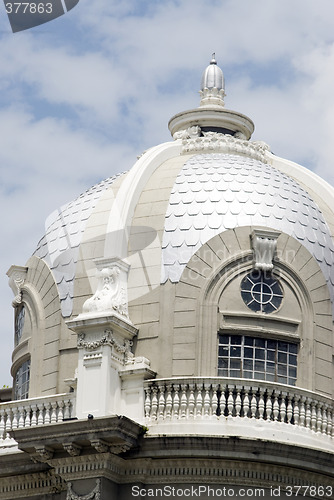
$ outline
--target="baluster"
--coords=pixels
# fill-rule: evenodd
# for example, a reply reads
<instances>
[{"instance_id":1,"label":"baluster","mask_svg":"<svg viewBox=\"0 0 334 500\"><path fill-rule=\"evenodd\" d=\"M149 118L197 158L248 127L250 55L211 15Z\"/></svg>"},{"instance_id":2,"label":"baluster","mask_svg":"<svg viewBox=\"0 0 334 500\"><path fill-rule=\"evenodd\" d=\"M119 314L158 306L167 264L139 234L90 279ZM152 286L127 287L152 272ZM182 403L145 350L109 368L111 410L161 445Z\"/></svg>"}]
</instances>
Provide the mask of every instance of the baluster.
<instances>
[{"instance_id":1,"label":"baluster","mask_svg":"<svg viewBox=\"0 0 334 500\"><path fill-rule=\"evenodd\" d=\"M44 404L45 411L44 422L46 424L52 423L51 422L51 409L52 411L51 403L48 403Z\"/></svg>"},{"instance_id":2,"label":"baluster","mask_svg":"<svg viewBox=\"0 0 334 500\"><path fill-rule=\"evenodd\" d=\"M38 414L37 425L43 425L44 421L44 414L45 406L41 401L38 406Z\"/></svg>"},{"instance_id":3,"label":"baluster","mask_svg":"<svg viewBox=\"0 0 334 500\"><path fill-rule=\"evenodd\" d=\"M328 408L327 413L327 434L330 438L332 436L333 424L332 418L332 414L333 414L330 408Z\"/></svg>"},{"instance_id":4,"label":"baluster","mask_svg":"<svg viewBox=\"0 0 334 500\"><path fill-rule=\"evenodd\" d=\"M13 409L9 409L7 413L7 418L5 424L5 438L7 439L11 439L8 432L14 428L13 424L14 418L14 413Z\"/></svg>"},{"instance_id":5,"label":"baluster","mask_svg":"<svg viewBox=\"0 0 334 500\"><path fill-rule=\"evenodd\" d=\"M305 403L306 407L305 416L305 424L306 428L310 429L311 427L311 412L310 403L308 399L307 397Z\"/></svg>"},{"instance_id":6,"label":"baluster","mask_svg":"<svg viewBox=\"0 0 334 500\"><path fill-rule=\"evenodd\" d=\"M322 407L321 403L318 403L316 406L316 431L317 433L321 433L322 431L322 425L323 421L322 414Z\"/></svg>"},{"instance_id":7,"label":"baluster","mask_svg":"<svg viewBox=\"0 0 334 500\"><path fill-rule=\"evenodd\" d=\"M209 384L204 384L205 393L204 398L204 414L205 418L209 418L210 412L210 395L209 393L211 385Z\"/></svg>"},{"instance_id":8,"label":"baluster","mask_svg":"<svg viewBox=\"0 0 334 500\"><path fill-rule=\"evenodd\" d=\"M58 417L57 413L58 403L56 401L51 403L51 418L50 416L51 423L56 423L58 421Z\"/></svg>"},{"instance_id":9,"label":"baluster","mask_svg":"<svg viewBox=\"0 0 334 500\"><path fill-rule=\"evenodd\" d=\"M316 405L313 401L311 404L311 427L314 432L316 432L317 428L317 420Z\"/></svg>"},{"instance_id":10,"label":"baluster","mask_svg":"<svg viewBox=\"0 0 334 500\"><path fill-rule=\"evenodd\" d=\"M195 404L195 396L194 392L196 387L196 384L194 383L190 383L189 386L189 390L188 409L188 414L189 418L193 419L195 415L194 416Z\"/></svg>"},{"instance_id":11,"label":"baluster","mask_svg":"<svg viewBox=\"0 0 334 500\"><path fill-rule=\"evenodd\" d=\"M170 420L171 419L172 411L172 398L171 391L172 393L172 388L171 384L167 384L167 388L166 405L166 419Z\"/></svg>"},{"instance_id":12,"label":"baluster","mask_svg":"<svg viewBox=\"0 0 334 500\"><path fill-rule=\"evenodd\" d=\"M298 426L300 425L300 409L299 402L297 399L296 395L294 395L293 398L294 403L293 404L293 420L295 425Z\"/></svg>"},{"instance_id":13,"label":"baluster","mask_svg":"<svg viewBox=\"0 0 334 500\"><path fill-rule=\"evenodd\" d=\"M180 405L181 417L182 419L186 418L187 414L187 384L181 384L181 394Z\"/></svg>"},{"instance_id":14,"label":"baluster","mask_svg":"<svg viewBox=\"0 0 334 500\"><path fill-rule=\"evenodd\" d=\"M3 408L0 412L0 442L5 439L5 411Z\"/></svg>"},{"instance_id":15,"label":"baluster","mask_svg":"<svg viewBox=\"0 0 334 500\"><path fill-rule=\"evenodd\" d=\"M278 398L276 393L274 393L273 396L274 398L272 402L272 412L274 421L278 421L279 413L279 405Z\"/></svg>"},{"instance_id":16,"label":"baluster","mask_svg":"<svg viewBox=\"0 0 334 500\"><path fill-rule=\"evenodd\" d=\"M260 387L259 392L259 399L258 403L259 417L260 420L263 420L264 411L265 407L264 396L264 391L262 392Z\"/></svg>"},{"instance_id":17,"label":"baluster","mask_svg":"<svg viewBox=\"0 0 334 500\"><path fill-rule=\"evenodd\" d=\"M145 415L146 419L151 420L151 387L147 386L149 387L145 387L145 401L144 405Z\"/></svg>"},{"instance_id":18,"label":"baluster","mask_svg":"<svg viewBox=\"0 0 334 500\"><path fill-rule=\"evenodd\" d=\"M25 408L22 406L21 405L18 409L18 428L22 428L25 427Z\"/></svg>"},{"instance_id":19,"label":"baluster","mask_svg":"<svg viewBox=\"0 0 334 500\"><path fill-rule=\"evenodd\" d=\"M152 402L151 406L152 410L151 412L152 420L155 421L157 420L158 401L157 396L158 388L155 386L153 386L152 389L153 394L152 398Z\"/></svg>"},{"instance_id":20,"label":"baluster","mask_svg":"<svg viewBox=\"0 0 334 500\"><path fill-rule=\"evenodd\" d=\"M228 416L231 417L233 416L234 404L234 398L233 394L234 388L231 387L226 390L228 390L227 405L228 412Z\"/></svg>"},{"instance_id":21,"label":"baluster","mask_svg":"<svg viewBox=\"0 0 334 500\"><path fill-rule=\"evenodd\" d=\"M196 405L196 417L201 419L202 415L203 398L202 393L202 384L198 384L197 386Z\"/></svg>"},{"instance_id":22,"label":"baluster","mask_svg":"<svg viewBox=\"0 0 334 500\"><path fill-rule=\"evenodd\" d=\"M281 391L279 400L280 412L280 421L283 423L285 423L286 415L287 411L286 406L286 393L282 393Z\"/></svg>"},{"instance_id":23,"label":"baluster","mask_svg":"<svg viewBox=\"0 0 334 500\"><path fill-rule=\"evenodd\" d=\"M60 401L59 403L58 401L58 406L59 410L58 415L58 421L62 421L64 419L65 409L65 405L64 401Z\"/></svg>"},{"instance_id":24,"label":"baluster","mask_svg":"<svg viewBox=\"0 0 334 500\"><path fill-rule=\"evenodd\" d=\"M288 393L286 401L287 403L287 408L286 412L287 422L289 425L292 421L293 411L291 397Z\"/></svg>"},{"instance_id":25,"label":"baluster","mask_svg":"<svg viewBox=\"0 0 334 500\"><path fill-rule=\"evenodd\" d=\"M327 433L327 428L328 422L327 413L328 407L325 405L323 405L322 410L322 425L321 432L326 435Z\"/></svg>"},{"instance_id":26,"label":"baluster","mask_svg":"<svg viewBox=\"0 0 334 500\"><path fill-rule=\"evenodd\" d=\"M243 401L243 415L246 419L249 415L250 411L250 403L249 394L247 389L245 389L245 393Z\"/></svg>"},{"instance_id":27,"label":"baluster","mask_svg":"<svg viewBox=\"0 0 334 500\"><path fill-rule=\"evenodd\" d=\"M212 398L211 402L212 412L212 417L215 418L219 418L217 414L218 404L218 392L219 386L215 386L217 387L212 387Z\"/></svg>"},{"instance_id":28,"label":"baluster","mask_svg":"<svg viewBox=\"0 0 334 500\"><path fill-rule=\"evenodd\" d=\"M239 417L241 416L242 401L241 400L241 388L237 388L237 393L235 401L236 416Z\"/></svg>"},{"instance_id":29,"label":"baluster","mask_svg":"<svg viewBox=\"0 0 334 500\"><path fill-rule=\"evenodd\" d=\"M257 400L256 393L254 392L252 392L251 402L250 406L251 414L251 419L256 418L257 406Z\"/></svg>"},{"instance_id":30,"label":"baluster","mask_svg":"<svg viewBox=\"0 0 334 500\"><path fill-rule=\"evenodd\" d=\"M159 384L158 386L159 390L158 409L158 419L164 420L165 402L165 388L164 384Z\"/></svg>"},{"instance_id":31,"label":"baluster","mask_svg":"<svg viewBox=\"0 0 334 500\"><path fill-rule=\"evenodd\" d=\"M180 418L179 417L179 409L180 405L179 396L179 388L180 386L178 384L174 384L176 385L173 385L174 389L173 408L173 417L176 419Z\"/></svg>"},{"instance_id":32,"label":"baluster","mask_svg":"<svg viewBox=\"0 0 334 500\"><path fill-rule=\"evenodd\" d=\"M72 414L72 402L71 400L67 400L63 403L65 404L64 413L64 419L68 419L71 418Z\"/></svg>"},{"instance_id":33,"label":"baluster","mask_svg":"<svg viewBox=\"0 0 334 500\"><path fill-rule=\"evenodd\" d=\"M12 419L11 428L14 429L18 428L19 415L19 411L18 408L14 408L13 410L12 408L12 413L13 417Z\"/></svg>"},{"instance_id":34,"label":"baluster","mask_svg":"<svg viewBox=\"0 0 334 500\"><path fill-rule=\"evenodd\" d=\"M30 426L32 426L32 427L37 425L37 405L35 404L30 406L31 417Z\"/></svg>"},{"instance_id":35,"label":"baluster","mask_svg":"<svg viewBox=\"0 0 334 500\"><path fill-rule=\"evenodd\" d=\"M307 427L306 422L306 403L303 397L301 397L300 400L300 404L299 421L299 425L302 427Z\"/></svg>"}]
</instances>

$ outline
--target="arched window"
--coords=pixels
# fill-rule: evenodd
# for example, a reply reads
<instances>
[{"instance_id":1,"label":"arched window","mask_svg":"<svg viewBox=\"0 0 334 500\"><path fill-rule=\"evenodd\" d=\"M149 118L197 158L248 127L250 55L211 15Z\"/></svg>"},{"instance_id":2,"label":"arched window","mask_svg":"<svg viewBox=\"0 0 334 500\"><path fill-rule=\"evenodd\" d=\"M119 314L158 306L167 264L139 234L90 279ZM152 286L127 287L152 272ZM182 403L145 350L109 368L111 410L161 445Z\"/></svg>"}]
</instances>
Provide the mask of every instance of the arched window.
<instances>
[{"instance_id":1,"label":"arched window","mask_svg":"<svg viewBox=\"0 0 334 500\"><path fill-rule=\"evenodd\" d=\"M20 366L16 372L14 386L14 399L16 400L23 399L27 399L29 392L30 370L30 359L28 359Z\"/></svg>"},{"instance_id":2,"label":"arched window","mask_svg":"<svg viewBox=\"0 0 334 500\"><path fill-rule=\"evenodd\" d=\"M25 318L25 307L23 303L17 310L16 312L15 319L15 345L18 345L21 339L23 331Z\"/></svg>"}]
</instances>

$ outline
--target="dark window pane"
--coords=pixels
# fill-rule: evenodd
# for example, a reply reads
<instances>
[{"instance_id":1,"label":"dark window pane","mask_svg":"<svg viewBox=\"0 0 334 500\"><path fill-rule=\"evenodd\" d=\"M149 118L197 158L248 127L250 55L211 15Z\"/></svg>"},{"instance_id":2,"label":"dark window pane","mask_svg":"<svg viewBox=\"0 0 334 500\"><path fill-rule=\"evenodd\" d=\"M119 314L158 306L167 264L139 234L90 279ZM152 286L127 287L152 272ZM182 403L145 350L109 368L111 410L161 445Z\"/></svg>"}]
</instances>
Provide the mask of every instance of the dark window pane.
<instances>
[{"instance_id":1,"label":"dark window pane","mask_svg":"<svg viewBox=\"0 0 334 500\"><path fill-rule=\"evenodd\" d=\"M297 344L289 344L289 352L292 353L297 354L298 348Z\"/></svg>"},{"instance_id":2,"label":"dark window pane","mask_svg":"<svg viewBox=\"0 0 334 500\"><path fill-rule=\"evenodd\" d=\"M251 360L245 359L243 363L243 366L245 370L253 370L253 360Z\"/></svg>"},{"instance_id":3,"label":"dark window pane","mask_svg":"<svg viewBox=\"0 0 334 500\"><path fill-rule=\"evenodd\" d=\"M264 361L255 361L255 370L260 371L265 371L265 365Z\"/></svg>"},{"instance_id":4,"label":"dark window pane","mask_svg":"<svg viewBox=\"0 0 334 500\"><path fill-rule=\"evenodd\" d=\"M228 344L229 342L229 336L227 335L220 335L219 339L221 344Z\"/></svg>"},{"instance_id":5,"label":"dark window pane","mask_svg":"<svg viewBox=\"0 0 334 500\"><path fill-rule=\"evenodd\" d=\"M289 354L289 364L295 366L297 366L297 356L293 354Z\"/></svg>"},{"instance_id":6,"label":"dark window pane","mask_svg":"<svg viewBox=\"0 0 334 500\"><path fill-rule=\"evenodd\" d=\"M267 343L267 348L270 349L276 350L277 342L273 340L268 340Z\"/></svg>"},{"instance_id":7,"label":"dark window pane","mask_svg":"<svg viewBox=\"0 0 334 500\"><path fill-rule=\"evenodd\" d=\"M249 346L253 346L254 344L254 338L250 337L245 337L244 340L244 345L247 346L245 345Z\"/></svg>"},{"instance_id":8,"label":"dark window pane","mask_svg":"<svg viewBox=\"0 0 334 500\"><path fill-rule=\"evenodd\" d=\"M265 340L260 338L256 338L255 341L255 345L256 347L260 347L264 348L265 346Z\"/></svg>"},{"instance_id":9,"label":"dark window pane","mask_svg":"<svg viewBox=\"0 0 334 500\"><path fill-rule=\"evenodd\" d=\"M265 380L265 374L262 372L255 372L254 374L254 378L257 379L261 380Z\"/></svg>"},{"instance_id":10,"label":"dark window pane","mask_svg":"<svg viewBox=\"0 0 334 500\"><path fill-rule=\"evenodd\" d=\"M241 363L240 359L231 359L230 362L230 368L239 369L240 369Z\"/></svg>"},{"instance_id":11,"label":"dark window pane","mask_svg":"<svg viewBox=\"0 0 334 500\"><path fill-rule=\"evenodd\" d=\"M267 353L267 360L271 361L275 361L276 357L276 352L274 351L268 350Z\"/></svg>"},{"instance_id":12,"label":"dark window pane","mask_svg":"<svg viewBox=\"0 0 334 500\"><path fill-rule=\"evenodd\" d=\"M240 370L230 370L230 376L233 377L241 377L241 375Z\"/></svg>"},{"instance_id":13,"label":"dark window pane","mask_svg":"<svg viewBox=\"0 0 334 500\"><path fill-rule=\"evenodd\" d=\"M287 354L282 352L278 352L278 362L281 363L287 363Z\"/></svg>"},{"instance_id":14,"label":"dark window pane","mask_svg":"<svg viewBox=\"0 0 334 500\"><path fill-rule=\"evenodd\" d=\"M228 366L228 361L227 359L219 358L218 361L218 367L221 368L227 368Z\"/></svg>"},{"instance_id":15,"label":"dark window pane","mask_svg":"<svg viewBox=\"0 0 334 500\"><path fill-rule=\"evenodd\" d=\"M259 348L255 349L255 359L263 359L264 361L265 357L265 350L263 349L257 349Z\"/></svg>"},{"instance_id":16,"label":"dark window pane","mask_svg":"<svg viewBox=\"0 0 334 500\"><path fill-rule=\"evenodd\" d=\"M241 345L242 337L240 336L231 336L231 345Z\"/></svg>"},{"instance_id":17,"label":"dark window pane","mask_svg":"<svg viewBox=\"0 0 334 500\"><path fill-rule=\"evenodd\" d=\"M278 375L286 375L287 373L287 366L285 365L281 365L279 363L277 369Z\"/></svg>"},{"instance_id":18,"label":"dark window pane","mask_svg":"<svg viewBox=\"0 0 334 500\"><path fill-rule=\"evenodd\" d=\"M267 362L266 369L267 373L274 374L275 374L275 363L271 362Z\"/></svg>"},{"instance_id":19,"label":"dark window pane","mask_svg":"<svg viewBox=\"0 0 334 500\"><path fill-rule=\"evenodd\" d=\"M241 347L239 347L231 346L230 351L230 353L231 357L241 357Z\"/></svg>"},{"instance_id":20,"label":"dark window pane","mask_svg":"<svg viewBox=\"0 0 334 500\"><path fill-rule=\"evenodd\" d=\"M219 356L228 356L229 350L230 349L226 346L219 346Z\"/></svg>"},{"instance_id":21,"label":"dark window pane","mask_svg":"<svg viewBox=\"0 0 334 500\"><path fill-rule=\"evenodd\" d=\"M254 354L254 352L253 348L247 347L245 347L244 350L244 357L247 358L253 358Z\"/></svg>"}]
</instances>

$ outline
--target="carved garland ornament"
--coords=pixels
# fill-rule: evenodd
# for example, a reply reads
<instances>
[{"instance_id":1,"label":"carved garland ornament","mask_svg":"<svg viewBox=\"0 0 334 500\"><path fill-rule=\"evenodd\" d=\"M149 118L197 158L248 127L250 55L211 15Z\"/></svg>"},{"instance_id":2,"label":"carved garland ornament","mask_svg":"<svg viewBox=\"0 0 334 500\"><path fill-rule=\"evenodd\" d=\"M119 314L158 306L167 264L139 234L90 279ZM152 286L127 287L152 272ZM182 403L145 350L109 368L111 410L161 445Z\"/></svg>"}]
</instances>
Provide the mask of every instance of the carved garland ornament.
<instances>
[{"instance_id":1,"label":"carved garland ornament","mask_svg":"<svg viewBox=\"0 0 334 500\"><path fill-rule=\"evenodd\" d=\"M182 139L182 154L186 154L194 152L219 151L229 153L243 154L260 161L264 163L268 163L266 152L270 150L269 146L265 142L259 141L251 142L245 139L244 135L240 132L235 134L235 136L214 132L205 132L201 133L201 129L197 125L184 130L176 132L173 137L175 139Z\"/></svg>"},{"instance_id":2,"label":"carved garland ornament","mask_svg":"<svg viewBox=\"0 0 334 500\"><path fill-rule=\"evenodd\" d=\"M85 341L86 335L87 334L83 333L78 334L78 340L77 344L78 348L84 348L91 351L103 346L108 345L111 347L114 347L115 350L121 354L124 354L127 359L133 357L133 353L131 351L132 341L125 339L123 345L119 342L111 330L105 330L103 335L100 340L92 341Z\"/></svg>"},{"instance_id":3,"label":"carved garland ornament","mask_svg":"<svg viewBox=\"0 0 334 500\"><path fill-rule=\"evenodd\" d=\"M66 500L101 500L101 494L100 487L101 481L102 480L98 479L96 481L96 485L92 492L88 494L84 495L78 495L73 491L71 482L68 483Z\"/></svg>"}]
</instances>

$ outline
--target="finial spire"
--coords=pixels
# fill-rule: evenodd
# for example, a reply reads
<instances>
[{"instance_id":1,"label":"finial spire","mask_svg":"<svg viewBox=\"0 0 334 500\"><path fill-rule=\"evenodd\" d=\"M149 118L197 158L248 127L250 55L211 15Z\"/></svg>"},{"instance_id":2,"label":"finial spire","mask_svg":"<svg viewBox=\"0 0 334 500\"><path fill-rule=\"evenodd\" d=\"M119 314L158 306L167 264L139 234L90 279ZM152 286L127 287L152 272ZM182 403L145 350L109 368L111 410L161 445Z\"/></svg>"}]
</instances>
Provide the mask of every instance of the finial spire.
<instances>
[{"instance_id":1,"label":"finial spire","mask_svg":"<svg viewBox=\"0 0 334 500\"><path fill-rule=\"evenodd\" d=\"M224 106L224 98L225 94L224 85L224 78L222 70L219 67L215 58L215 53L213 53L212 58L209 65L204 71L202 76L200 93L201 99L200 106Z\"/></svg>"},{"instance_id":2,"label":"finial spire","mask_svg":"<svg viewBox=\"0 0 334 500\"><path fill-rule=\"evenodd\" d=\"M215 58L215 53L216 52L212 53L212 60L211 58L210 64L214 64L217 65L217 62Z\"/></svg>"}]
</instances>

